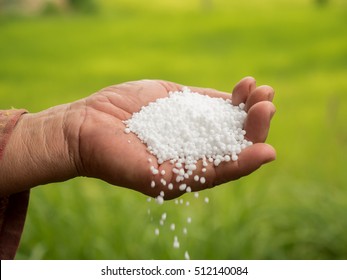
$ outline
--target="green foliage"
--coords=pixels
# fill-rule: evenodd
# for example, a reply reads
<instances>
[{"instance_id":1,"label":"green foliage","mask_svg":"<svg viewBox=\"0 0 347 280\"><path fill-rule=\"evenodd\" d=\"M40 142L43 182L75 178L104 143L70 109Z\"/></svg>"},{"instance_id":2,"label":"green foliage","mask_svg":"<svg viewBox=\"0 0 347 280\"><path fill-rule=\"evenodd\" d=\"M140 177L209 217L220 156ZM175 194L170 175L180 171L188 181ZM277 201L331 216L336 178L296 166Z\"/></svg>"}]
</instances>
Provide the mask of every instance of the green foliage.
<instances>
[{"instance_id":1,"label":"green foliage","mask_svg":"<svg viewBox=\"0 0 347 280\"><path fill-rule=\"evenodd\" d=\"M247 177L201 193L199 200L186 194L182 199L191 201L190 206L180 206L171 201L161 206L147 202L144 196L128 190L110 186L97 180L82 178L33 189L26 225L17 259L182 259L187 249L192 259L347 259L347 178L345 174L345 164L347 153L347 132L345 122L347 118L347 74L346 7L342 1L332 1L323 9L315 9L311 1L237 1L215 0L208 14L199 1L174 1L100 0L100 13L91 16L71 15L31 18L0 18L0 96L1 108L24 107L33 112L61 103L69 102L90 94L107 85L145 78L157 78L175 81L183 84L211 87L229 91L242 76L251 75L257 78L259 84L271 84L276 90L275 102L277 109L268 140L277 150L277 160ZM177 231L172 233L167 227L162 227L160 237L155 237L154 232L162 212L168 213L168 223L175 222ZM188 216L193 217L186 236L180 234ZM174 233L179 236L181 243L179 251L172 248ZM202 202L205 195L210 197L209 205Z\"/></svg>"},{"instance_id":2,"label":"green foliage","mask_svg":"<svg viewBox=\"0 0 347 280\"><path fill-rule=\"evenodd\" d=\"M94 13L97 9L97 5L95 1L93 0L68 0L68 2L70 6L73 10L88 13Z\"/></svg>"},{"instance_id":3,"label":"green foliage","mask_svg":"<svg viewBox=\"0 0 347 280\"><path fill-rule=\"evenodd\" d=\"M328 4L329 0L315 0L315 3L320 6L324 6Z\"/></svg>"}]
</instances>

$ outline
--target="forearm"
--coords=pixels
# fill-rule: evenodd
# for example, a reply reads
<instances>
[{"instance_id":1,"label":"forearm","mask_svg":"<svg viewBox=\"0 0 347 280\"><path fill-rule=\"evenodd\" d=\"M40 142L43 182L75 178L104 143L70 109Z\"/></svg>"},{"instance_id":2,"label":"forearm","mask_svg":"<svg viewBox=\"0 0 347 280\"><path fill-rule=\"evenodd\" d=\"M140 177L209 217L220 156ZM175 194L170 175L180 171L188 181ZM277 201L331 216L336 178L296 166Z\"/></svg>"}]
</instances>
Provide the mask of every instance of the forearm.
<instances>
[{"instance_id":1,"label":"forearm","mask_svg":"<svg viewBox=\"0 0 347 280\"><path fill-rule=\"evenodd\" d=\"M68 138L66 125L67 105L62 105L34 114L25 114L21 116L16 125L5 148L0 164L0 195L6 195L19 192L31 188L35 186L69 179L77 175L74 166L73 157L70 156Z\"/></svg>"}]
</instances>

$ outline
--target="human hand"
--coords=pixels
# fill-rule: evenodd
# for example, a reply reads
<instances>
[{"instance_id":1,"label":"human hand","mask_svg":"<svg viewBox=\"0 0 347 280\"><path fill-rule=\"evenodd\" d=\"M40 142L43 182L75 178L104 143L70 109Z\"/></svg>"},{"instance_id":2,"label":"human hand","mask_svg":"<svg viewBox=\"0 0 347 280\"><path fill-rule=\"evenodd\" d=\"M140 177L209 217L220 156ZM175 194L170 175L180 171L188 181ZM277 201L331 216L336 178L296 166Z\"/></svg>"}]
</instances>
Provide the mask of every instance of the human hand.
<instances>
[{"instance_id":1,"label":"human hand","mask_svg":"<svg viewBox=\"0 0 347 280\"><path fill-rule=\"evenodd\" d=\"M156 158L147 151L147 147L132 133L128 134L124 133L125 126L123 121L129 119L134 112L140 111L141 107L159 98L167 97L170 91L181 90L183 86L174 83L162 81L144 80L145 81L130 82L106 88L83 100L84 119L79 128L78 141L74 140L76 151L74 157L79 175L99 178L112 184L133 189L151 196L158 196L161 190L165 192L165 199L172 199L184 193L177 188L182 183L176 183L171 163L158 164ZM245 108L248 114L245 124L246 138L255 144L240 152L237 162L223 162L217 168L210 164L205 173L198 172L203 168L200 160L196 173L184 182L194 191L212 187L249 174L256 170L263 164L275 159L275 150L270 146L263 143L266 139L270 125L270 121L275 111L272 101L274 93L273 89L268 86L257 87L253 78L248 77L240 81L233 90L232 99L233 106L242 102L246 104ZM190 87L191 90L214 97L230 98L230 94L225 93L210 89ZM206 184L196 183L193 178L196 174L206 177ZM165 170L165 175L153 175L150 169L151 165L160 170ZM168 183L174 184L174 190L168 190ZM160 181L162 177L166 182L166 186L162 185ZM151 189L151 181L155 181L156 187ZM80 101L75 104L82 105Z\"/></svg>"},{"instance_id":2,"label":"human hand","mask_svg":"<svg viewBox=\"0 0 347 280\"><path fill-rule=\"evenodd\" d=\"M124 132L124 120L129 119L134 112L138 112L142 107L159 98L167 97L169 92L182 89L182 85L163 81L143 80L108 87L88 97L69 104L60 105L38 113L23 115L14 130L3 157L0 163L0 195L10 194L43 184L67 180L77 176L83 176L99 178L111 184L136 190L150 196L157 196L161 191L165 191L165 199L174 198L184 193L178 189L171 163L167 162L159 165L155 157L148 152L146 146L132 133L128 134ZM194 191L212 187L249 174L256 170L263 164L275 159L275 150L269 145L263 143L266 139L270 125L270 121L275 110L272 100L274 93L273 88L266 86L256 87L254 78L245 78L239 82L233 90L232 102L235 106L243 102L248 113L245 123L246 138L255 144L240 152L237 162L223 162L217 168L210 164L203 175L206 179L206 183L202 184L195 182L192 176L184 182ZM231 98L229 94L210 89L190 87L191 90L214 97ZM167 183L173 183L175 189L168 191L167 187L160 184L160 178L164 178ZM165 170L165 175L153 175L150 169L151 165L160 170ZM157 183L155 189L150 186L153 180ZM197 162L197 170L201 170L201 162Z\"/></svg>"}]
</instances>

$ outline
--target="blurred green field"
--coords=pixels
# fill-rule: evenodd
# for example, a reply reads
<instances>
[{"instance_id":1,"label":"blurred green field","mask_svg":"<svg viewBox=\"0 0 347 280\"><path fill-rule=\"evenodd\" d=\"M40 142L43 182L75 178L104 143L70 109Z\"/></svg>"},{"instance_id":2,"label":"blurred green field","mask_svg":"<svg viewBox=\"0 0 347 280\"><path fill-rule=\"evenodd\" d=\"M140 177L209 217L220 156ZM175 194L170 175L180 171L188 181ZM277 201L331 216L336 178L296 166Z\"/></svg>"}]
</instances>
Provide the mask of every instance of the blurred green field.
<instances>
[{"instance_id":1,"label":"blurred green field","mask_svg":"<svg viewBox=\"0 0 347 280\"><path fill-rule=\"evenodd\" d=\"M254 76L259 84L269 84L276 89L275 104L277 108L268 140L277 150L277 160L247 177L201 193L199 200L189 195L183 196L184 201L191 201L190 206L177 205L172 201L161 206L147 202L143 195L92 179L79 178L66 182L33 189L25 228L17 259L183 259L186 249L192 259L347 259L347 42L347 2L330 0L325 6L316 5L314 0L298 1L282 0L244 1L212 0L210 6L204 6L205 1L178 1L98 0L99 8L95 14L68 14L32 17L0 16L0 108L22 107L34 112L86 96L108 85L146 78L160 78L186 84L231 91L236 82L246 75ZM159 237L153 235L162 212L167 212L168 220ZM193 217L186 236L180 233L188 216ZM180 237L181 249L173 249L172 244L175 233ZM176 232L171 232L166 226L172 222L176 223ZM209 205L202 201L205 196L211 197Z\"/></svg>"}]
</instances>

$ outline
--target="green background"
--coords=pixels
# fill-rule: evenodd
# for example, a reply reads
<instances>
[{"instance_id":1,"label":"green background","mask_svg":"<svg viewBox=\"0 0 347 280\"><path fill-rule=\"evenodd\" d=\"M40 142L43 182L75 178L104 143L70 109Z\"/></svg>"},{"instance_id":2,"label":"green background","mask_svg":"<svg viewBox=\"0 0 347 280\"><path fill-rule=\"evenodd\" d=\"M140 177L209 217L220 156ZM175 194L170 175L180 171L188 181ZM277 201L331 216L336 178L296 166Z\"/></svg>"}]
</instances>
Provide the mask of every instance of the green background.
<instances>
[{"instance_id":1,"label":"green background","mask_svg":"<svg viewBox=\"0 0 347 280\"><path fill-rule=\"evenodd\" d=\"M3 110L13 106L36 112L52 106L82 98L108 85L146 78L164 79L185 84L230 91L242 77L250 75L257 79L258 85L269 84L276 90L275 104L277 109L267 142L277 149L277 160L247 177L200 193L198 200L191 195L183 195L184 204L176 204L173 200L161 206L147 202L145 196L126 189L115 187L94 179L81 178L33 189L26 223L17 259L183 259L186 250L192 259L347 259L347 253L347 38L347 2L342 0L319 1L307 0L257 0L240 1L218 0L203 1L171 0L166 1L154 0L94 1L94 7L80 11L60 12L48 9L45 13L33 16L6 14L0 15L0 103ZM168 214L165 226L157 224L163 211ZM175 234L179 237L181 247L175 250L172 245ZM169 230L169 223L176 223L175 233ZM158 237L153 234L157 226L162 231ZM181 233L184 226L189 230L186 236ZM187 225L186 218L192 217L192 223ZM208 204L204 203L205 196L211 198Z\"/></svg>"}]
</instances>

